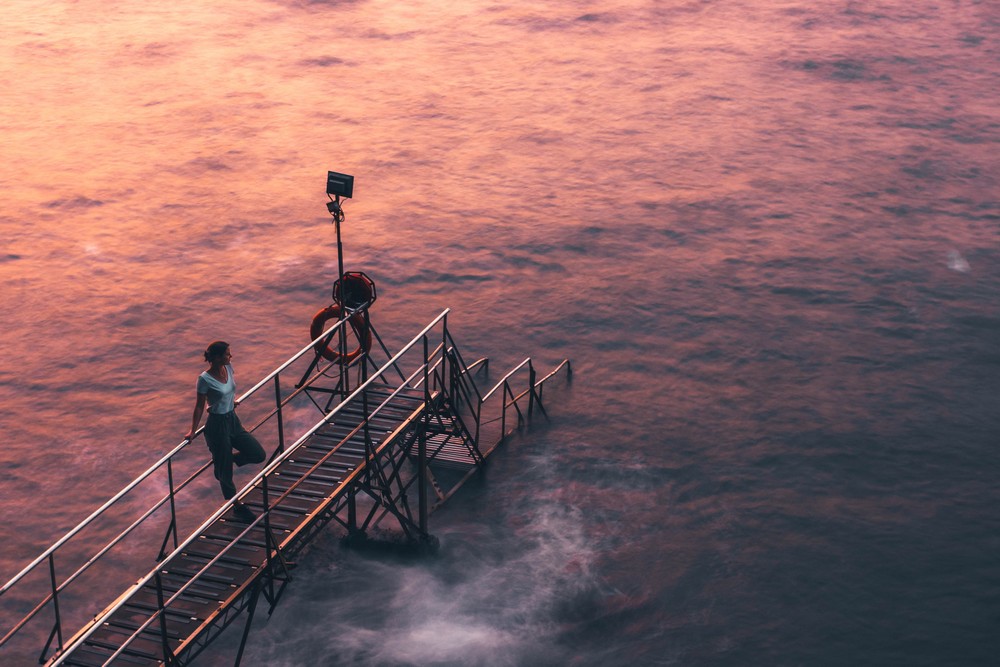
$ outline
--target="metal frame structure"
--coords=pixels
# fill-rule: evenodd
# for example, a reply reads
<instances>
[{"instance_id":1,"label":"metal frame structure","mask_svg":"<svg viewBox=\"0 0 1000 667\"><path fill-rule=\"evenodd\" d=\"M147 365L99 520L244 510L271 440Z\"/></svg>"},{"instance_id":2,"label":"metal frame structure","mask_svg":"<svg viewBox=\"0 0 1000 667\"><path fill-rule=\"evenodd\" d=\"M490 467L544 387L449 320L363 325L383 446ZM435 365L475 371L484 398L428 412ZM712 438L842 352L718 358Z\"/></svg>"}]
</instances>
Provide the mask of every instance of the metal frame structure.
<instances>
[{"instance_id":1,"label":"metal frame structure","mask_svg":"<svg viewBox=\"0 0 1000 667\"><path fill-rule=\"evenodd\" d=\"M53 622L38 659L43 664L187 664L244 611L249 612L235 663L239 665L261 594L273 611L291 578L289 563L330 521L335 521L353 538L362 537L390 516L405 539L415 543L432 543L427 517L469 479L508 435L531 418L536 407L545 414L541 401L543 383L564 368L571 377L568 359L539 381L530 357L482 394L471 376L488 368L487 358L466 365L448 330L446 309L398 352L391 354L364 310L364 321L379 344L352 364L323 363L317 350L339 335L341 350L352 311L238 398L265 397L273 385L273 404L249 430L273 429L275 447L266 465L236 495L260 511L252 524L236 524L232 517L233 499L226 502L181 540L178 505L188 506L212 461L202 462L177 484L175 466L192 441L181 442L30 563L0 589L0 602L29 609L0 639L0 662L4 662L3 648L17 636L43 641L45 609ZM87 604L66 606L71 584L115 565L112 553L142 538L140 529L154 521L167 524L155 558L157 565L106 606L86 588L74 593ZM85 529L115 520L140 491L157 482L168 490L122 528L103 528L115 538L89 551L67 577L57 566L83 547L76 543ZM185 607L187 594L208 595L219 578L219 572L237 570L235 563L248 563L222 592L216 606L185 635L178 628L195 616ZM306 409L319 411L319 420L296 435L290 417ZM93 639L112 628L133 630L115 646L101 644ZM280 376L298 372L299 363L308 365L300 380L290 387ZM123 610L140 608L149 613L121 621ZM87 609L96 602L104 610L88 620ZM515 378L526 374L526 388L515 392ZM514 408L517 426L508 430L507 413ZM485 405L497 411L495 419L484 419ZM485 430L490 432L488 448L481 447ZM64 628L79 627L68 640ZM351 390L351 372L358 376ZM373 355L386 357L379 365Z\"/></svg>"}]
</instances>

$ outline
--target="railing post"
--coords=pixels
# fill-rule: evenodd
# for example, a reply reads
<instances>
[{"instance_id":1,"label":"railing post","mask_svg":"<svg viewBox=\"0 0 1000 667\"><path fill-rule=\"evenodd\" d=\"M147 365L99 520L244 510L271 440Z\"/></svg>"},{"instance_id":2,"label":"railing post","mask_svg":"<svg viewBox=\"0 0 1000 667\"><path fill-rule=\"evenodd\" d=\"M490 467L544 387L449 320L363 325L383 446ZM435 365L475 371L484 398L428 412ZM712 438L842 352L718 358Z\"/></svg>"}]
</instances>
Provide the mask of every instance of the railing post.
<instances>
[{"instance_id":1,"label":"railing post","mask_svg":"<svg viewBox=\"0 0 1000 667\"><path fill-rule=\"evenodd\" d=\"M167 546L172 533L174 540L174 548L176 549L178 544L176 514L175 501L175 491L172 472L172 458L167 458L167 465L168 485L169 491L168 498L169 498L171 517L161 548L156 557L157 562L161 561L167 553Z\"/></svg>"},{"instance_id":2,"label":"railing post","mask_svg":"<svg viewBox=\"0 0 1000 667\"><path fill-rule=\"evenodd\" d=\"M483 403L481 398L476 409L475 420L475 429L474 444L478 450L479 445L479 441L481 426L481 416Z\"/></svg>"},{"instance_id":3,"label":"railing post","mask_svg":"<svg viewBox=\"0 0 1000 667\"><path fill-rule=\"evenodd\" d=\"M506 417L508 386L506 379L503 382L503 389L501 393L501 402L502 406L501 421L501 428L500 439L503 440L506 436Z\"/></svg>"},{"instance_id":4,"label":"railing post","mask_svg":"<svg viewBox=\"0 0 1000 667\"><path fill-rule=\"evenodd\" d=\"M367 364L368 354L363 352L361 358L360 379L361 385L366 387L362 390L362 414L363 434L366 452L371 451L374 458L374 444L371 436L370 425L370 410L368 389L366 385L368 379L368 366ZM368 337L370 330L370 316L369 312L366 308L363 314L363 331L357 332L359 344Z\"/></svg>"},{"instance_id":5,"label":"railing post","mask_svg":"<svg viewBox=\"0 0 1000 667\"><path fill-rule=\"evenodd\" d=\"M50 576L55 622L54 626L39 658L39 663L43 665L47 653L51 644L53 637L58 637L58 652L62 652L63 648L63 639L61 629L61 618L58 599L58 586L56 582L56 578L54 562L54 554L49 554L49 562Z\"/></svg>"},{"instance_id":6,"label":"railing post","mask_svg":"<svg viewBox=\"0 0 1000 667\"><path fill-rule=\"evenodd\" d=\"M271 538L271 533L269 517L269 497L268 478L266 474L262 479L263 516L264 518L265 544L265 549L268 572L273 573L271 569L272 561L271 553L272 549Z\"/></svg>"},{"instance_id":7,"label":"railing post","mask_svg":"<svg viewBox=\"0 0 1000 667\"><path fill-rule=\"evenodd\" d=\"M430 388L428 382L428 369L429 365L428 352L428 338L424 334L423 341L423 352L424 364L423 368L424 382L424 407L420 422L418 424L418 490L419 528L422 537L426 537L428 532L427 481L426 438L430 406Z\"/></svg>"},{"instance_id":8,"label":"railing post","mask_svg":"<svg viewBox=\"0 0 1000 667\"><path fill-rule=\"evenodd\" d=\"M533 367L533 364L529 358L528 366L529 370L529 400L528 413L529 419L532 417L535 399L535 391L536 373Z\"/></svg>"},{"instance_id":9,"label":"railing post","mask_svg":"<svg viewBox=\"0 0 1000 667\"><path fill-rule=\"evenodd\" d=\"M270 508L268 477L266 475L262 478L263 518L263 524L265 535L266 565L266 571L264 575L267 583L260 582L260 586L267 585L267 590L263 592L271 605L269 613L273 612L284 589L284 585L291 579L288 571L289 567L280 549L280 545L277 539L273 534L270 523ZM274 591L275 571L273 563L275 556L285 578L276 595ZM248 628L252 618L252 613L248 621Z\"/></svg>"},{"instance_id":10,"label":"railing post","mask_svg":"<svg viewBox=\"0 0 1000 667\"><path fill-rule=\"evenodd\" d=\"M175 491L172 470L172 457L167 460L168 481L170 494L171 521L173 529L174 541L174 547L176 550L178 543L175 498Z\"/></svg>"},{"instance_id":11,"label":"railing post","mask_svg":"<svg viewBox=\"0 0 1000 667\"><path fill-rule=\"evenodd\" d=\"M357 532L357 522L356 499L354 491L347 491L348 525L348 534L353 537Z\"/></svg>"},{"instance_id":12,"label":"railing post","mask_svg":"<svg viewBox=\"0 0 1000 667\"><path fill-rule=\"evenodd\" d=\"M442 319L442 350L447 350L447 342L450 336L448 329L447 322L447 314L446 312Z\"/></svg>"},{"instance_id":13,"label":"railing post","mask_svg":"<svg viewBox=\"0 0 1000 667\"><path fill-rule=\"evenodd\" d=\"M278 445L278 451L283 454L284 451L284 440L283 417L283 411L282 407L279 374L276 374L274 378L275 384L275 394L277 415Z\"/></svg>"},{"instance_id":14,"label":"railing post","mask_svg":"<svg viewBox=\"0 0 1000 667\"><path fill-rule=\"evenodd\" d=\"M545 378L543 378L540 385L536 388L536 373L529 360L529 365L531 380L530 388L529 389L531 394L529 400L529 418L531 415L531 407L536 403L545 418L548 419L547 411L545 410L544 403L542 399L542 390L544 386Z\"/></svg>"},{"instance_id":15,"label":"railing post","mask_svg":"<svg viewBox=\"0 0 1000 667\"><path fill-rule=\"evenodd\" d=\"M447 327L447 313L442 320L442 339L441 343L442 357L441 379L442 383L442 389L447 389L451 398L455 399L455 390L454 386L447 386L449 376L445 367L450 364L453 375L456 365L453 355L449 355L448 349L448 341L450 337ZM459 407L455 405L456 411Z\"/></svg>"},{"instance_id":16,"label":"railing post","mask_svg":"<svg viewBox=\"0 0 1000 667\"><path fill-rule=\"evenodd\" d=\"M174 548L176 549L178 545L178 537L175 502L175 491L172 470L172 457L167 459L167 469L171 518L168 528L156 560L159 561L166 555L167 545L172 532L173 536Z\"/></svg>"},{"instance_id":17,"label":"railing post","mask_svg":"<svg viewBox=\"0 0 1000 667\"><path fill-rule=\"evenodd\" d=\"M165 607L164 605L162 583L159 569L157 569L155 579L157 594L157 600L160 625L161 642L165 666L173 664L173 654L169 646L167 633Z\"/></svg>"},{"instance_id":18,"label":"railing post","mask_svg":"<svg viewBox=\"0 0 1000 667\"><path fill-rule=\"evenodd\" d=\"M350 385L350 374L349 365L346 361L347 357L347 338L346 331L347 327L351 326L347 308L343 303L341 294L341 299L340 304L342 309L341 313L345 319L344 324L339 327L338 347L340 356L338 365L339 371L339 380L341 388L341 400L345 400L351 392ZM340 282L342 291L343 271L341 271Z\"/></svg>"},{"instance_id":19,"label":"railing post","mask_svg":"<svg viewBox=\"0 0 1000 667\"><path fill-rule=\"evenodd\" d=\"M262 586L259 578L253 585L251 597L249 604L248 617L244 629L240 646L238 650L235 662L233 667L240 667L246 644L251 627Z\"/></svg>"}]
</instances>

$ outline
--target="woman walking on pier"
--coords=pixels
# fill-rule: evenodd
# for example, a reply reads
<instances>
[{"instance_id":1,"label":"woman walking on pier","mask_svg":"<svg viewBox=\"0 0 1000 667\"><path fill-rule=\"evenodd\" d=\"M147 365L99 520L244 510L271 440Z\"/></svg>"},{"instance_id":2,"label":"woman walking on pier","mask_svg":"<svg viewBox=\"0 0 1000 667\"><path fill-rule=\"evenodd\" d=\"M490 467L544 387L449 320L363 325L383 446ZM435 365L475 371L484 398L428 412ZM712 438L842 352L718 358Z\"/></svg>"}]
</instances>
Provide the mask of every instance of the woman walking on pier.
<instances>
[{"instance_id":1,"label":"woman walking on pier","mask_svg":"<svg viewBox=\"0 0 1000 667\"><path fill-rule=\"evenodd\" d=\"M236 388L231 360L232 356L229 344L221 340L210 344L204 354L205 359L210 365L209 369L199 375L197 382L197 396L193 414L192 427L185 439L191 440L197 430L206 405L209 413L204 432L207 443L213 457L215 478L219 480L223 495L227 500L236 496L236 488L233 481L233 464L239 466L264 462L266 456L264 450L255 437L245 430L236 414ZM238 500L234 504L234 514L242 521L251 522L255 515L247 506Z\"/></svg>"}]
</instances>

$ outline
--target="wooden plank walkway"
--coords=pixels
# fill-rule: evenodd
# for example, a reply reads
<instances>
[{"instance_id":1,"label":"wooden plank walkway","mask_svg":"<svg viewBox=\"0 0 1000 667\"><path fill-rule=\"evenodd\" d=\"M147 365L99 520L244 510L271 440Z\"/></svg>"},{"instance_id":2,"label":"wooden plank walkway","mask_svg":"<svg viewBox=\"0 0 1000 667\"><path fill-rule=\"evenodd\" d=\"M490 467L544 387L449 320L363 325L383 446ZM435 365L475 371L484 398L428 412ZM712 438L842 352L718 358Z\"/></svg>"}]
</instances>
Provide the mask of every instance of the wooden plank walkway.
<instances>
[{"instance_id":1,"label":"wooden plank walkway","mask_svg":"<svg viewBox=\"0 0 1000 667\"><path fill-rule=\"evenodd\" d=\"M294 450L265 478L270 511L266 514L263 479L242 499L259 517L252 526L235 519L231 510L207 527L179 553L156 566L156 574L145 585L125 593L94 619L100 619L117 606L121 606L101 621L96 631L90 624L66 644L71 645L84 634L91 633L76 649L59 656L60 664L82 667L98 667L114 657L114 664L142 666L186 662L248 607L254 608L259 594L275 596L274 588L286 575L280 555L295 553L304 546L319 527L327 523L366 469L365 436L358 428L365 421L360 403L343 406L334 421L322 427ZM404 388L368 422L368 432L376 454L400 445L421 418L424 406L424 390ZM472 458L446 434L437 433L428 437L428 457L436 454L453 465L473 465ZM394 389L378 385L367 391L371 408L386 400ZM153 618L161 607L165 612ZM137 637L128 640L142 627Z\"/></svg>"}]
</instances>

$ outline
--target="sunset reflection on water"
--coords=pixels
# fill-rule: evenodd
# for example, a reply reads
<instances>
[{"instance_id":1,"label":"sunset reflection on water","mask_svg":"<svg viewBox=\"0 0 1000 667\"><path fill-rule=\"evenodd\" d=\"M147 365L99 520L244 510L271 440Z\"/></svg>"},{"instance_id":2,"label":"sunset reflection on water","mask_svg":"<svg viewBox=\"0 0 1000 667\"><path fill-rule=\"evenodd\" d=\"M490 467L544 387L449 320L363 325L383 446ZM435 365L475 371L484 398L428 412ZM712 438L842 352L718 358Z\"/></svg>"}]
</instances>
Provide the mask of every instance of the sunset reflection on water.
<instances>
[{"instance_id":1,"label":"sunset reflection on water","mask_svg":"<svg viewBox=\"0 0 1000 667\"><path fill-rule=\"evenodd\" d=\"M356 175L344 227L347 270L365 270L380 286L373 318L394 345L406 340L448 306L459 345L503 368L531 354L544 366L569 356L577 370L572 391L554 403L554 425L510 448L481 488L435 520L454 551L418 571L332 551L303 564L305 585L251 648L257 662L301 664L318 645L345 662L507 664L674 660L683 664L918 663L947 655L973 665L992 644L981 637L991 603L934 605L927 600L995 595L996 567L983 536L996 533L997 340L998 100L996 9L986 2L646 2L521 4L417 2L8 2L0 10L2 188L0 427L5 435L0 570L8 577L179 440L189 423L192 388L206 341L232 340L244 388L305 344L310 316L329 301L337 254L322 188L328 168ZM408 626L423 654L390 642L374 653L356 643L331 647L306 618L349 632L411 621L397 592L419 590L428 625ZM378 611L348 586L371 568L382 575ZM296 653L281 641L298 622L313 643ZM439 630L470 652L458 656L426 640Z\"/></svg>"}]
</instances>

